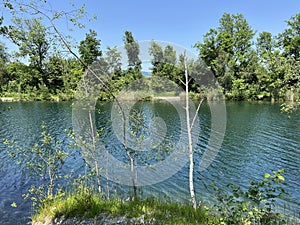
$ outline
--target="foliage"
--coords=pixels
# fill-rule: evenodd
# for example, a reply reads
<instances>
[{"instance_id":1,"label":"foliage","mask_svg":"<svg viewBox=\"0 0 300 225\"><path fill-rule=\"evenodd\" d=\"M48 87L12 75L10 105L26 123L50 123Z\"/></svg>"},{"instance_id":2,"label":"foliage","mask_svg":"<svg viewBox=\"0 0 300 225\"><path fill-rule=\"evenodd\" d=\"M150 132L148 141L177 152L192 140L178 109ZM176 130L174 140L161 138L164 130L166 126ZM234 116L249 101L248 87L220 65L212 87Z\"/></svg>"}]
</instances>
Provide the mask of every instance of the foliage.
<instances>
[{"instance_id":1,"label":"foliage","mask_svg":"<svg viewBox=\"0 0 300 225\"><path fill-rule=\"evenodd\" d=\"M179 64L178 66L176 52L171 45L167 45L164 49L160 46L154 41L151 42L151 46L149 49L149 53L153 58L152 57L151 64L153 65L152 70L152 76L167 78L167 79L172 81L178 84L183 86L181 83L180 79L183 78L182 73L183 75L182 70L179 69ZM157 83L156 87L159 88L161 92L163 92L169 89L169 87L165 87L162 83L160 87Z\"/></svg>"},{"instance_id":2,"label":"foliage","mask_svg":"<svg viewBox=\"0 0 300 225\"><path fill-rule=\"evenodd\" d=\"M245 75L249 73L249 66L251 58L249 56L251 53L251 40L254 36L254 32L245 19L242 14L232 14L224 13L219 21L220 25L217 29L211 29L204 37L204 42L194 45L200 50L200 56L212 70L217 78L219 78L220 83L226 91L230 91L232 87L232 81L235 79L246 79ZM254 74L250 75L254 77Z\"/></svg>"},{"instance_id":3,"label":"foliage","mask_svg":"<svg viewBox=\"0 0 300 225\"><path fill-rule=\"evenodd\" d=\"M143 218L141 224L203 224L207 225L228 224L234 225L235 224L259 224L263 225L280 224L299 224L299 222L292 220L287 216L274 211L275 202L276 198L281 198L285 192L282 186L284 179L283 174L283 169L269 174L265 174L263 180L252 182L247 191L242 191L241 188L233 185L228 185L231 189L231 193L227 194L216 189L217 193L218 203L212 207L204 205L203 207L197 207L196 210L189 204L185 203L173 202L167 199L149 197L144 199L124 200L117 197L110 199L104 199L102 195L98 193L83 184L76 186L73 191L63 196L58 197L42 206L34 216L32 221L43 222L46 218L52 220L56 218L62 218L66 219L75 217L80 220L86 218L93 218L95 222L100 218L126 217L129 224L140 224L138 219Z\"/></svg>"},{"instance_id":4,"label":"foliage","mask_svg":"<svg viewBox=\"0 0 300 225\"><path fill-rule=\"evenodd\" d=\"M275 207L276 200L284 198L285 190L283 187L284 178L283 174L284 170L273 171L273 175L266 173L262 181L252 181L250 186L245 192L241 188L231 184L227 185L231 190L229 194L214 187L214 188L217 193L218 204L214 205L220 214L220 224L268 224L285 224L286 222L282 214L276 212Z\"/></svg>"},{"instance_id":5,"label":"foliage","mask_svg":"<svg viewBox=\"0 0 300 225\"><path fill-rule=\"evenodd\" d=\"M13 22L15 25L10 27L7 35L12 41L15 44L19 47L19 52L16 54L21 57L25 57L28 56L30 64L33 68L37 69L41 74L42 79L44 79L43 74L44 76L44 61L48 56L48 52L51 45L51 41L46 27L42 24L41 19L37 18L30 19L14 18ZM41 80L45 82L45 80Z\"/></svg>"},{"instance_id":6,"label":"foliage","mask_svg":"<svg viewBox=\"0 0 300 225\"><path fill-rule=\"evenodd\" d=\"M101 41L96 38L97 36L97 32L93 30L89 30L89 33L87 33L85 39L81 41L78 48L82 61L88 66L92 64L96 59L102 55L102 50L101 52L100 47Z\"/></svg>"},{"instance_id":7,"label":"foliage","mask_svg":"<svg viewBox=\"0 0 300 225\"><path fill-rule=\"evenodd\" d=\"M76 27L85 28L79 21L86 13L82 7L70 12L48 10L44 2L32 2L28 5L23 3L3 1L3 7L11 13L12 17L11 24L3 26L2 21L7 18L0 17L0 33L17 45L18 51L13 55L9 56L4 45L0 44L0 81L1 85L0 91L2 96L15 96L22 100L65 100L72 99L78 83L82 76L87 66L97 59L102 58L107 64L107 68L103 68L103 72L112 76L108 83L110 87L110 94L105 91L100 93L100 100L109 100L128 84L142 77L141 70L140 50L138 42L134 38L132 32L125 31L123 40L128 59L128 68L121 68L121 55L116 48L108 47L106 51L101 50L101 41L97 37L97 32L93 30L88 30L84 39L76 46L67 37L62 35L57 28L55 22L59 23L62 18L66 18ZM242 14L234 14L224 13L219 21L219 27L210 29L205 35L202 42L194 44L199 51L199 56L213 72L222 88L227 99L236 100L257 100L286 101L287 109L296 108L299 104L300 78L299 69L300 65L299 52L299 14L293 15L287 22L287 28L281 33L277 35L264 31L258 34L257 39L254 41L255 33ZM184 79L182 56L176 58L176 53L172 46L168 45L163 48L153 41L149 50L153 67L151 75L165 77L183 87L181 80ZM70 58L69 54L62 54L67 47L68 53L74 53L72 47L78 48L81 57ZM197 72L200 66L194 62L188 62L189 71ZM201 91L192 79L190 91L195 92ZM160 86L161 91L166 87Z\"/></svg>"},{"instance_id":8,"label":"foliage","mask_svg":"<svg viewBox=\"0 0 300 225\"><path fill-rule=\"evenodd\" d=\"M291 56L296 59L300 59L300 26L299 28L300 20L300 14L298 13L290 18L287 22L288 27L283 33L279 34L279 41L284 50L284 54L287 55Z\"/></svg>"},{"instance_id":9,"label":"foliage","mask_svg":"<svg viewBox=\"0 0 300 225\"><path fill-rule=\"evenodd\" d=\"M0 93L4 91L4 88L3 88L7 83L9 79L9 75L6 68L8 60L8 55L6 51L8 51L7 50L4 44L0 42Z\"/></svg>"},{"instance_id":10,"label":"foliage","mask_svg":"<svg viewBox=\"0 0 300 225\"><path fill-rule=\"evenodd\" d=\"M125 48L127 52L128 60L128 66L137 70L141 70L141 61L139 58L139 46L132 34L133 33L129 31L125 31L124 38L123 36L123 41L125 45Z\"/></svg>"},{"instance_id":11,"label":"foliage","mask_svg":"<svg viewBox=\"0 0 300 225\"><path fill-rule=\"evenodd\" d=\"M24 196L25 198L29 198L33 201L34 205L38 205L42 204L47 201L51 200L55 195L60 196L60 191L57 186L57 182L62 176L61 170L66 160L69 156L69 152L64 149L65 144L66 144L50 135L46 128L44 123L41 125L42 133L41 139L29 149L18 146L16 143L12 143L7 140L3 141L9 148L8 153L11 157L15 159L16 163L20 166L20 168L28 172L35 178L40 178L37 181L37 185L33 185Z\"/></svg>"},{"instance_id":12,"label":"foliage","mask_svg":"<svg viewBox=\"0 0 300 225\"><path fill-rule=\"evenodd\" d=\"M232 14L224 13L219 22L219 27L215 29L210 29L204 36L203 42L199 42L194 46L199 50L200 56L214 73L223 88L227 98L237 100L260 100L265 99L274 101L283 100L294 102L298 101L297 93L299 92L299 82L300 76L298 67L299 61L299 27L299 14L297 14L287 21L288 27L285 31L276 37L266 31L260 32L254 46L253 38L255 33L241 14ZM287 91L290 95L286 96Z\"/></svg>"}]
</instances>

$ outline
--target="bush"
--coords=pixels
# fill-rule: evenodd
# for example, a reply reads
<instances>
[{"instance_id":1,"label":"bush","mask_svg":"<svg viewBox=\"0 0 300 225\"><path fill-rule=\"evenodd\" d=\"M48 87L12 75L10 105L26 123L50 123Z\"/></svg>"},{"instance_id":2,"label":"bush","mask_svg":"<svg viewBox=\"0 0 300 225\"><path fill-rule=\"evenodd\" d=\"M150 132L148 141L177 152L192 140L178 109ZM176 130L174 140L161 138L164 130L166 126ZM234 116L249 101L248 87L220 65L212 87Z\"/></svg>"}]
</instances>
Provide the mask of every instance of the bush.
<instances>
[{"instance_id":1,"label":"bush","mask_svg":"<svg viewBox=\"0 0 300 225\"><path fill-rule=\"evenodd\" d=\"M239 225L244 224L287 224L282 214L275 212L275 204L277 199L281 199L284 197L285 191L282 186L284 179L283 175L284 171L282 168L282 170L274 171L272 175L267 173L266 173L262 181L252 181L250 187L245 191L241 190L241 188L231 184L227 186L231 189L230 195L214 187L217 194L217 198L218 202L215 207L220 215L219 223L224 225L231 224L235 224Z\"/></svg>"}]
</instances>

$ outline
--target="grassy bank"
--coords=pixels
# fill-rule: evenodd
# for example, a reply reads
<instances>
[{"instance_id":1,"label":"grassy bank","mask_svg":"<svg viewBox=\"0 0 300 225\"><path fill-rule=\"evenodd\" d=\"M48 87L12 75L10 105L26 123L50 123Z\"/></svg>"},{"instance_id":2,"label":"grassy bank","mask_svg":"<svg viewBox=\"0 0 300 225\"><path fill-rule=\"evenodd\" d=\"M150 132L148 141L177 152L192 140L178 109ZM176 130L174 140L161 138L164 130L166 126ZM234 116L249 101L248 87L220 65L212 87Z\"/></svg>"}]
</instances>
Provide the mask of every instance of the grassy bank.
<instances>
[{"instance_id":1,"label":"grassy bank","mask_svg":"<svg viewBox=\"0 0 300 225\"><path fill-rule=\"evenodd\" d=\"M67 94L65 93L53 94L45 93L47 94L28 93L17 93L12 92L8 93L2 93L0 96L0 103L1 101L5 102L22 101L26 102L29 101L51 101L55 102L64 101L69 101L73 99L74 98L74 94L72 93Z\"/></svg>"},{"instance_id":2,"label":"grassy bank","mask_svg":"<svg viewBox=\"0 0 300 225\"><path fill-rule=\"evenodd\" d=\"M236 214L231 215L231 218L224 216L216 205L212 207L200 206L195 210L189 203L181 203L169 201L164 201L153 197L144 199L124 200L118 198L110 199L104 199L100 194L91 193L86 188L63 197L59 197L45 202L33 217L32 225L48 225L59 224L63 225L72 224L157 224L184 225L188 224L207 225L236 225L270 225L287 224L300 225L300 220L277 213L273 213L261 215L258 209L256 214L252 214L252 219L246 218L236 218ZM235 206L228 204L227 208L234 208ZM252 212L243 209L244 214Z\"/></svg>"},{"instance_id":3,"label":"grassy bank","mask_svg":"<svg viewBox=\"0 0 300 225\"><path fill-rule=\"evenodd\" d=\"M200 207L195 211L191 205L187 204L181 204L168 201L164 202L154 198L149 198L142 200L131 200L127 201L115 198L111 200L103 199L99 194L78 193L69 195L64 198L58 199L44 205L33 218L33 224L38 224L38 222L43 224L47 221L53 221L57 218L63 218L65 219L77 217L79 221L84 220L88 220L89 217L99 221L99 217L113 218L122 217L120 216L127 218L127 223L132 224L202 224L218 224L218 219L207 209ZM117 224L126 224L126 222Z\"/></svg>"}]
</instances>

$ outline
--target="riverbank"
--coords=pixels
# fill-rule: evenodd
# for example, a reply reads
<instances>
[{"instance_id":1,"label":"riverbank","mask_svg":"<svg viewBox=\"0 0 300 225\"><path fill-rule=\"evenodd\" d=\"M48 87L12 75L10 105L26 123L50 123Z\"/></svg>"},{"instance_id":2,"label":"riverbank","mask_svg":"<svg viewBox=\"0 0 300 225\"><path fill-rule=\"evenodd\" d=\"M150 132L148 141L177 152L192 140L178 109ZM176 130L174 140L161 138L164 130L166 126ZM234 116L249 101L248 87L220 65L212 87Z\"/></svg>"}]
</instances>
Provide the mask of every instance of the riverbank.
<instances>
[{"instance_id":1,"label":"riverbank","mask_svg":"<svg viewBox=\"0 0 300 225\"><path fill-rule=\"evenodd\" d=\"M195 210L188 204L181 204L173 202L164 202L154 198L149 198L142 200L130 200L126 201L121 199L105 200L100 196L96 194L90 195L82 193L68 196L64 199L56 200L53 202L42 207L33 218L32 225L64 225L83 224L87 225L94 224L168 224L201 224L205 225L212 224L217 224L217 217L209 213L209 210L204 207L200 207Z\"/></svg>"},{"instance_id":2,"label":"riverbank","mask_svg":"<svg viewBox=\"0 0 300 225\"><path fill-rule=\"evenodd\" d=\"M33 218L32 225L91 225L98 224L109 225L116 224L123 225L128 224L143 225L147 224L168 225L194 225L227 225L225 224L239 225L262 224L260 225L279 224L287 224L300 225L300 220L278 213L273 212L261 214L262 211L253 212L241 208L241 213L251 215L242 219L234 217L238 216L232 213L231 218L225 218L223 212L216 206L213 207L199 206L195 211L190 204L186 203L182 204L168 201L164 202L154 198L150 198L142 200L131 200L127 201L118 199L109 200L105 200L99 195L90 195L84 194L82 195L70 195L64 199L56 200L49 204L44 205ZM229 206L233 209L236 205Z\"/></svg>"},{"instance_id":3,"label":"riverbank","mask_svg":"<svg viewBox=\"0 0 300 225\"><path fill-rule=\"evenodd\" d=\"M113 199L108 199L104 198L102 193L96 192L94 190L83 185L78 186L72 193L60 194L54 197L51 195L46 198L37 212L33 217L33 225L59 225L83 224L87 225L98 224L172 224L183 225L187 224L208 225L254 225L287 224L300 225L300 219L276 210L276 199L282 199L286 192L282 186L285 179L283 175L285 169L281 169L270 174L266 173L261 181L252 181L248 190L242 191L240 187L232 185L229 194L212 186L212 191L215 192L217 203L207 206L200 202L196 208L193 208L190 202L176 202L160 198L149 197L144 199L134 197L124 200L117 197Z\"/></svg>"},{"instance_id":4,"label":"riverbank","mask_svg":"<svg viewBox=\"0 0 300 225\"><path fill-rule=\"evenodd\" d=\"M75 91L66 93L62 92L57 94L45 93L18 93L14 92L0 93L0 102L19 102L42 101L58 102L67 101L73 101L75 98ZM248 98L242 99L234 98L230 95L226 94L222 95L219 93L212 93L208 94L198 93L191 91L189 93L189 97L194 100L203 99L209 101L218 101L222 100L240 102L240 101L251 102L269 102L273 103L277 102L282 103L286 102L291 104L296 103L299 99L299 95L294 95L297 97L290 98L290 97L274 99L263 95L259 95L254 98ZM141 91L137 91L133 92L126 92L125 95L119 96L118 93L114 93L114 96L117 96L125 101L129 100L138 101L162 101L160 100L173 101L184 100L185 96L185 92L178 93L176 92L163 92L157 95L153 95L147 92ZM113 101L112 96L99 93L99 97L98 100L103 101Z\"/></svg>"}]
</instances>

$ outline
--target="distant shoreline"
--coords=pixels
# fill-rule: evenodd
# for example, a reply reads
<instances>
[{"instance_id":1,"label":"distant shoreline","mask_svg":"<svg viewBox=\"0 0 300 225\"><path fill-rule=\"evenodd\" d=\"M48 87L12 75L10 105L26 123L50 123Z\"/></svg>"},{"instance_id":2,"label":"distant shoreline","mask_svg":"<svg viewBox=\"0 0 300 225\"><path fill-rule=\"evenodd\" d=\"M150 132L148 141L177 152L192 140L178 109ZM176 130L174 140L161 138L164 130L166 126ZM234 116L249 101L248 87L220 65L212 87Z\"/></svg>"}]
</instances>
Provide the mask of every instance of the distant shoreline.
<instances>
[{"instance_id":1,"label":"distant shoreline","mask_svg":"<svg viewBox=\"0 0 300 225\"><path fill-rule=\"evenodd\" d=\"M11 97L1 97L0 100L0 102L12 102L17 101L15 98Z\"/></svg>"}]
</instances>

